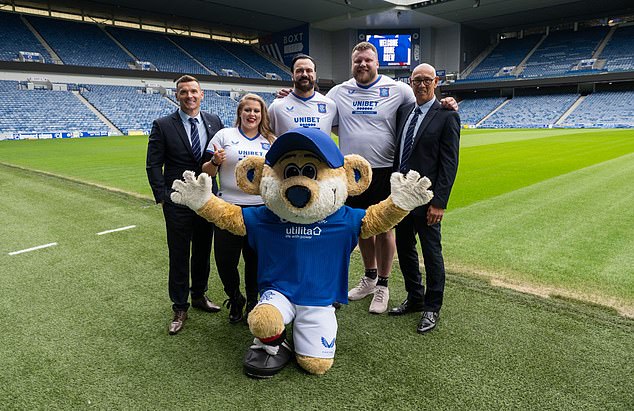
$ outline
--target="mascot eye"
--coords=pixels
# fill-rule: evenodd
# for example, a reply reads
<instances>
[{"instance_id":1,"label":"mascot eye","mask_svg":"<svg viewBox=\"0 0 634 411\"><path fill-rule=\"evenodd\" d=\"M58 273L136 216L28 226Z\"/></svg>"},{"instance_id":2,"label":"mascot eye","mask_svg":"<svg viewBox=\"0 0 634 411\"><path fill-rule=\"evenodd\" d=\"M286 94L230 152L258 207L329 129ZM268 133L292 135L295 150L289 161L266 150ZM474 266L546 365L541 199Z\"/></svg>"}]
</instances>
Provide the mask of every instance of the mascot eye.
<instances>
[{"instance_id":1,"label":"mascot eye","mask_svg":"<svg viewBox=\"0 0 634 411\"><path fill-rule=\"evenodd\" d=\"M301 170L301 174L306 177L312 179L316 179L317 172L316 167L312 164L308 164L304 165Z\"/></svg>"},{"instance_id":2,"label":"mascot eye","mask_svg":"<svg viewBox=\"0 0 634 411\"><path fill-rule=\"evenodd\" d=\"M300 169L294 164L288 164L284 170L284 178L289 178L293 177L301 175L300 174Z\"/></svg>"}]
</instances>

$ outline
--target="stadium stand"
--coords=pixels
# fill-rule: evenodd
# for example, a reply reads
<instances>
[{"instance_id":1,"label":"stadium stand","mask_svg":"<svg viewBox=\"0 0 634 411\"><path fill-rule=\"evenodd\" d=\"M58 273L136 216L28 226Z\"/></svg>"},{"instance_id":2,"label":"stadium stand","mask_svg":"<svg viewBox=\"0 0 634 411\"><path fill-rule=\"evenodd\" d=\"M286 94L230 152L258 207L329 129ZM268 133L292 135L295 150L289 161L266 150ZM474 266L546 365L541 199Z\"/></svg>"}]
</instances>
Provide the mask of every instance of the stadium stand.
<instances>
[{"instance_id":1,"label":"stadium stand","mask_svg":"<svg viewBox=\"0 0 634 411\"><path fill-rule=\"evenodd\" d=\"M478 80L491 79L495 77L501 80L505 77L511 77L510 73L497 75L505 67L515 67L519 65L529 52L533 49L540 39L541 35L533 35L522 39L511 39L501 40L491 52L471 73L466 79L469 80Z\"/></svg>"},{"instance_id":2,"label":"stadium stand","mask_svg":"<svg viewBox=\"0 0 634 411\"><path fill-rule=\"evenodd\" d=\"M169 103L160 93L145 93L142 89L126 86L89 85L80 86L82 95L100 112L120 130L127 135L132 132L149 134L153 120L175 111L176 107Z\"/></svg>"},{"instance_id":3,"label":"stadium stand","mask_svg":"<svg viewBox=\"0 0 634 411\"><path fill-rule=\"evenodd\" d=\"M113 27L107 27L106 30L114 37L128 50L141 61L148 62L152 64L160 71L180 73L199 74L210 74L210 72L204 68L173 43L164 35L157 33Z\"/></svg>"},{"instance_id":4,"label":"stadium stand","mask_svg":"<svg viewBox=\"0 0 634 411\"><path fill-rule=\"evenodd\" d=\"M13 81L1 80L0 83L0 92L9 92L14 91L12 92L17 92L18 88L18 83L17 81Z\"/></svg>"},{"instance_id":5,"label":"stadium stand","mask_svg":"<svg viewBox=\"0 0 634 411\"><path fill-rule=\"evenodd\" d=\"M205 97L201 105L201 109L204 111L211 112L218 115L222 120L224 125L228 127L232 127L236 120L237 108L238 102L231 97L229 91L223 91L205 90Z\"/></svg>"},{"instance_id":6,"label":"stadium stand","mask_svg":"<svg viewBox=\"0 0 634 411\"><path fill-rule=\"evenodd\" d=\"M24 23L21 19L20 15L8 13L0 13L0 60L7 61L19 61L19 52L32 52L39 53L43 58L45 63L52 63L53 61L50 55L44 46L39 41Z\"/></svg>"},{"instance_id":7,"label":"stadium stand","mask_svg":"<svg viewBox=\"0 0 634 411\"><path fill-rule=\"evenodd\" d=\"M634 71L634 25L618 28L613 34L600 56L601 59L607 59L603 70L610 71Z\"/></svg>"},{"instance_id":8,"label":"stadium stand","mask_svg":"<svg viewBox=\"0 0 634 411\"><path fill-rule=\"evenodd\" d=\"M634 127L634 91L600 91L589 95L579 105L565 120L561 125L562 127L585 128L630 128Z\"/></svg>"},{"instance_id":9,"label":"stadium stand","mask_svg":"<svg viewBox=\"0 0 634 411\"><path fill-rule=\"evenodd\" d=\"M462 125L476 125L485 117L507 99L503 97L485 97L483 98L471 98L462 100L459 105L460 116Z\"/></svg>"},{"instance_id":10,"label":"stadium stand","mask_svg":"<svg viewBox=\"0 0 634 411\"><path fill-rule=\"evenodd\" d=\"M578 94L568 93L563 94L540 95L528 96L517 96L513 98L503 107L478 126L482 128L547 128L552 127L555 123L570 107L578 97Z\"/></svg>"},{"instance_id":11,"label":"stadium stand","mask_svg":"<svg viewBox=\"0 0 634 411\"><path fill-rule=\"evenodd\" d=\"M84 23L30 16L27 19L46 41L65 64L84 66L130 69L128 64L132 59L107 36L97 25Z\"/></svg>"},{"instance_id":12,"label":"stadium stand","mask_svg":"<svg viewBox=\"0 0 634 411\"><path fill-rule=\"evenodd\" d=\"M251 46L244 45L226 42L221 45L224 48L249 66L257 70L262 77L266 77L266 73L273 73L278 75L283 80L289 80L291 79L289 74L271 62L266 58L255 52Z\"/></svg>"},{"instance_id":13,"label":"stadium stand","mask_svg":"<svg viewBox=\"0 0 634 411\"><path fill-rule=\"evenodd\" d=\"M108 127L76 97L69 91L33 90L11 90L9 91L0 91L0 133L57 133L78 131L99 135L108 135Z\"/></svg>"},{"instance_id":14,"label":"stadium stand","mask_svg":"<svg viewBox=\"0 0 634 411\"><path fill-rule=\"evenodd\" d=\"M193 56L211 70L218 75L224 75L222 70L233 70L238 73L240 77L249 78L263 78L258 72L221 47L219 42L181 36L171 36L169 38L185 49Z\"/></svg>"},{"instance_id":15,"label":"stadium stand","mask_svg":"<svg viewBox=\"0 0 634 411\"><path fill-rule=\"evenodd\" d=\"M527 61L524 70L520 73L520 77L527 78L561 76L575 73L573 69L583 59L590 59L599 44L608 32L608 28L604 27L594 28L576 31L562 31L550 33L543 42Z\"/></svg>"}]
</instances>

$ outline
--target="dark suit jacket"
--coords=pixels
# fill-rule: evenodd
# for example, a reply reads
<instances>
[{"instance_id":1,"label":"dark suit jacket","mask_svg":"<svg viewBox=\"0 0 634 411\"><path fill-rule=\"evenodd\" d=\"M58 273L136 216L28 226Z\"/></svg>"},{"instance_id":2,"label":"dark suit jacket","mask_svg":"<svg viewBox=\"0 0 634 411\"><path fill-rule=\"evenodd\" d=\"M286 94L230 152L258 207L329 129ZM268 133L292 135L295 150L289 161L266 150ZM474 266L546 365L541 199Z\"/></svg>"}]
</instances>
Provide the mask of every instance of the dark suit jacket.
<instances>
[{"instance_id":1,"label":"dark suit jacket","mask_svg":"<svg viewBox=\"0 0 634 411\"><path fill-rule=\"evenodd\" d=\"M173 114L154 120L149 138L146 165L146 170L156 203L163 201L171 202L170 196L172 183L177 179L181 179L184 171L191 170L197 174L201 172L202 161L196 162L189 139L177 110ZM207 146L217 131L225 127L218 115L200 112L207 132ZM214 178L214 193L216 190L216 184ZM206 146L202 151L205 152Z\"/></svg>"},{"instance_id":2,"label":"dark suit jacket","mask_svg":"<svg viewBox=\"0 0 634 411\"><path fill-rule=\"evenodd\" d=\"M413 150L408 163L410 169L418 171L421 176L426 176L431 180L434 196L430 204L446 210L452 186L457 174L460 130L460 119L456 111L442 109L441 104L436 100L425 116L414 138ZM400 163L400 147L404 128L409 116L416 106L415 102L401 107L397 113L397 139L394 163L394 170L398 171ZM420 216L424 211L422 206L411 212Z\"/></svg>"}]
</instances>

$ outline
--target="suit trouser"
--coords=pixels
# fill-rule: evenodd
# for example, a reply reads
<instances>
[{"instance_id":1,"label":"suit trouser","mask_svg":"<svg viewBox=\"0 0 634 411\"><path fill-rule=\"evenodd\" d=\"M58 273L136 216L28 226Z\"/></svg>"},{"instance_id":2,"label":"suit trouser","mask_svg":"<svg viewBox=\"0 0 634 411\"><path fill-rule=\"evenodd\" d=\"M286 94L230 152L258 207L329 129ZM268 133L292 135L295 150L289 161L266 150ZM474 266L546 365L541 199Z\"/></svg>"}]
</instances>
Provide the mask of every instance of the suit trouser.
<instances>
[{"instance_id":1,"label":"suit trouser","mask_svg":"<svg viewBox=\"0 0 634 411\"><path fill-rule=\"evenodd\" d=\"M214 225L201 217L188 208L175 205L169 202L164 202L163 209L166 225L169 256L169 275L168 284L169 294L174 310L187 310L189 306L188 299L191 290L191 298L201 298L207 290L210 270L210 259ZM191 265L191 289L190 286L190 263Z\"/></svg>"},{"instance_id":2,"label":"suit trouser","mask_svg":"<svg viewBox=\"0 0 634 411\"><path fill-rule=\"evenodd\" d=\"M425 215L419 216L410 214L398 224L395 229L397 253L400 267L404 277L405 288L408 293L408 300L416 303L423 302L423 310L438 312L442 306L445 280L445 271L441 243L441 231L440 222L428 227ZM422 276L420 270L418 257L416 235L420 239L424 262L426 277L426 287L422 283Z\"/></svg>"},{"instance_id":3,"label":"suit trouser","mask_svg":"<svg viewBox=\"0 0 634 411\"><path fill-rule=\"evenodd\" d=\"M238 270L240 255L242 254L244 262L245 291L247 296L247 300L255 302L258 300L257 269L257 256L255 252L249 245L246 236L238 236L216 227L215 231L214 254L217 269L224 288L225 292L229 298L235 297L240 291L240 274Z\"/></svg>"}]
</instances>

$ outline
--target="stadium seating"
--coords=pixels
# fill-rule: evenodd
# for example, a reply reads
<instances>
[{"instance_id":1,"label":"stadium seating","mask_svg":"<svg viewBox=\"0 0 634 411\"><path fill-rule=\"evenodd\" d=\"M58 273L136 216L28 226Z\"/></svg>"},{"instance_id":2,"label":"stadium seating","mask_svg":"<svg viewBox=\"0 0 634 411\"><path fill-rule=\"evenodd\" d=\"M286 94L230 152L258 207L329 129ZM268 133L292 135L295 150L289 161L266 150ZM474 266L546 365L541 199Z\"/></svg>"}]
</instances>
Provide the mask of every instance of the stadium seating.
<instances>
[{"instance_id":1,"label":"stadium seating","mask_svg":"<svg viewBox=\"0 0 634 411\"><path fill-rule=\"evenodd\" d=\"M567 117L561 126L565 127L584 128L617 128L634 127L634 91L614 91L612 92L596 92L585 97L584 101Z\"/></svg>"},{"instance_id":2,"label":"stadium seating","mask_svg":"<svg viewBox=\"0 0 634 411\"><path fill-rule=\"evenodd\" d=\"M266 58L255 52L251 46L228 42L224 42L221 46L244 62L248 65L256 70L265 78L266 73L273 73L278 75L282 80L290 80L290 74L289 74L271 62Z\"/></svg>"},{"instance_id":3,"label":"stadium seating","mask_svg":"<svg viewBox=\"0 0 634 411\"><path fill-rule=\"evenodd\" d=\"M31 90L12 90L10 91L0 91L0 133L29 133L64 132L81 131L107 135L108 127L74 95L69 91Z\"/></svg>"},{"instance_id":4,"label":"stadium seating","mask_svg":"<svg viewBox=\"0 0 634 411\"><path fill-rule=\"evenodd\" d=\"M137 30L125 29L114 27L108 27L105 29L141 61L151 62L159 71L194 74L211 74L174 44L163 34Z\"/></svg>"},{"instance_id":5,"label":"stadium seating","mask_svg":"<svg viewBox=\"0 0 634 411\"><path fill-rule=\"evenodd\" d=\"M459 105L459 111L462 125L475 125L483 119L487 115L507 99L503 97L486 97L484 98L470 98L461 101Z\"/></svg>"},{"instance_id":6,"label":"stadium seating","mask_svg":"<svg viewBox=\"0 0 634 411\"><path fill-rule=\"evenodd\" d=\"M149 134L153 120L175 111L176 107L168 102L161 94L148 94L134 87L122 86L88 85L83 85L81 94L123 133L138 132Z\"/></svg>"},{"instance_id":7,"label":"stadium seating","mask_svg":"<svg viewBox=\"0 0 634 411\"><path fill-rule=\"evenodd\" d=\"M531 96L517 96L513 98L502 108L482 123L479 127L486 128L545 128L552 127L555 123L575 101L579 96L576 94L569 93L567 94L537 95Z\"/></svg>"},{"instance_id":8,"label":"stadium seating","mask_svg":"<svg viewBox=\"0 0 634 411\"><path fill-rule=\"evenodd\" d=\"M52 63L53 61L50 55L46 49L23 22L18 14L0 13L0 60L5 61L11 61L18 60L19 51L40 53L46 63Z\"/></svg>"},{"instance_id":9,"label":"stadium seating","mask_svg":"<svg viewBox=\"0 0 634 411\"><path fill-rule=\"evenodd\" d=\"M604 70L609 71L634 71L634 26L627 26L616 29L600 56L601 59L606 59L606 65L604 66Z\"/></svg>"},{"instance_id":10,"label":"stadium seating","mask_svg":"<svg viewBox=\"0 0 634 411\"><path fill-rule=\"evenodd\" d=\"M171 39L189 52L193 56L207 67L218 75L223 75L223 69L230 69L236 71L240 77L249 78L263 78L259 73L220 46L219 42L181 36L170 36Z\"/></svg>"},{"instance_id":11,"label":"stadium seating","mask_svg":"<svg viewBox=\"0 0 634 411\"><path fill-rule=\"evenodd\" d=\"M0 92L9 92L14 91L12 92L17 92L18 88L18 82L16 81L9 81L3 80L1 81L0 82Z\"/></svg>"},{"instance_id":12,"label":"stadium seating","mask_svg":"<svg viewBox=\"0 0 634 411\"><path fill-rule=\"evenodd\" d=\"M573 68L583 59L589 59L607 33L609 28L603 27L598 27L584 30L574 31L563 31L550 33L538 48L531 56L526 63L524 70L520 73L520 77L528 78L539 77L547 77L568 75L573 72Z\"/></svg>"},{"instance_id":13,"label":"stadium seating","mask_svg":"<svg viewBox=\"0 0 634 411\"><path fill-rule=\"evenodd\" d=\"M84 66L103 67L129 69L128 63L133 60L101 30L98 25L30 16L27 18L65 64Z\"/></svg>"},{"instance_id":14,"label":"stadium seating","mask_svg":"<svg viewBox=\"0 0 634 411\"><path fill-rule=\"evenodd\" d=\"M491 79L495 77L497 73L505 67L517 66L535 46L542 36L534 35L521 39L511 39L501 40L498 44L486 58L467 76L466 80L476 80ZM502 79L499 75L496 79Z\"/></svg>"}]
</instances>

